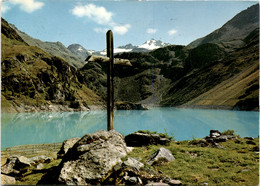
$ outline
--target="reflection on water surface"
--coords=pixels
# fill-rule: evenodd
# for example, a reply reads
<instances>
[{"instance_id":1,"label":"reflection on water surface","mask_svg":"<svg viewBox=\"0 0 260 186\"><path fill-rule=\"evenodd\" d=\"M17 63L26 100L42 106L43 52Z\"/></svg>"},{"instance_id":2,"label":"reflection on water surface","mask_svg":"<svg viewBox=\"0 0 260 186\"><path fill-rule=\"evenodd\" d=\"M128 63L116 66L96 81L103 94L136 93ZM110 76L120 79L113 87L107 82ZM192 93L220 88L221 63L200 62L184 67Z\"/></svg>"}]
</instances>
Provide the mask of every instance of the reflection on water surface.
<instances>
[{"instance_id":1,"label":"reflection on water surface","mask_svg":"<svg viewBox=\"0 0 260 186\"><path fill-rule=\"evenodd\" d=\"M259 128L258 124L259 118L259 112L252 112L213 110L183 109L167 108L154 108L147 111L115 111L115 129L124 135L140 130L147 130L165 133L166 132L170 135L174 135L176 140L186 140L194 138L202 138L209 134L209 130L214 129L222 131L229 129L235 130L235 132L243 137L248 136L258 137ZM80 137L88 133L91 133L102 129L106 129L106 111L88 111L86 112L72 112L50 113L18 113L14 114L8 113L2 113L1 120L1 147L4 148L17 145L60 142L73 137Z\"/></svg>"}]
</instances>

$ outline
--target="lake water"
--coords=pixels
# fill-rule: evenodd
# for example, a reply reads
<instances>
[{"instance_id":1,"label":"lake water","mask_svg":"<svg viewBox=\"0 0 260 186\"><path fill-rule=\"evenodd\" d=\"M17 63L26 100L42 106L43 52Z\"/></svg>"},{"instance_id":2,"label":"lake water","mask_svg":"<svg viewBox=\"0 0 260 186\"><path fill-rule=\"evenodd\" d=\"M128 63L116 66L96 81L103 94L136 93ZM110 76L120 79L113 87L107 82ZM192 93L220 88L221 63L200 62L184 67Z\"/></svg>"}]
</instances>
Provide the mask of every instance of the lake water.
<instances>
[{"instance_id":1,"label":"lake water","mask_svg":"<svg viewBox=\"0 0 260 186\"><path fill-rule=\"evenodd\" d=\"M229 129L233 130L242 137L248 136L257 137L259 133L259 112L232 111L216 110L182 109L170 108L153 108L147 111L128 111L115 111L115 117L114 126L117 131L124 135L140 130L147 130L165 133L166 131L169 135L173 135L176 140L189 140L193 138L202 138L208 135L211 129L215 129L222 131ZM89 111L87 112L72 112L50 113L18 113L14 114L6 113L2 113L1 118L1 149L17 145L62 142L67 139L74 137L81 137L85 134L95 132L102 129L106 129L106 111Z\"/></svg>"}]
</instances>

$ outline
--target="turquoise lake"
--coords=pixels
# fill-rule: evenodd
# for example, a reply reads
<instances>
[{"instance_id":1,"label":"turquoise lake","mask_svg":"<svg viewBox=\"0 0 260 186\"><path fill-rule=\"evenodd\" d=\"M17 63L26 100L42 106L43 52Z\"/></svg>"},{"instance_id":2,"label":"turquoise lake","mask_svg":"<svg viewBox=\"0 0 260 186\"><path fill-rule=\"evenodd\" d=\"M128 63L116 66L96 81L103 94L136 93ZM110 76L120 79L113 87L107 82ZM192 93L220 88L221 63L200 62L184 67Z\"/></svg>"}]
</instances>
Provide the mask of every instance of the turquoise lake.
<instances>
[{"instance_id":1,"label":"turquoise lake","mask_svg":"<svg viewBox=\"0 0 260 186\"><path fill-rule=\"evenodd\" d=\"M115 111L115 117L114 126L117 131L124 135L140 130L147 130L165 133L166 132L177 140L190 140L193 138L202 138L208 135L211 129L216 129L220 131L231 129L235 131L235 133L243 137L249 136L256 137L259 135L259 112L232 111L218 110L181 109L171 108L153 108L147 111L128 111ZM1 113L1 149L17 145L62 142L67 139L74 137L81 137L85 134L95 132L102 129L106 129L106 111L89 111L85 112L71 112L49 113L15 113L17 114L5 113Z\"/></svg>"}]
</instances>

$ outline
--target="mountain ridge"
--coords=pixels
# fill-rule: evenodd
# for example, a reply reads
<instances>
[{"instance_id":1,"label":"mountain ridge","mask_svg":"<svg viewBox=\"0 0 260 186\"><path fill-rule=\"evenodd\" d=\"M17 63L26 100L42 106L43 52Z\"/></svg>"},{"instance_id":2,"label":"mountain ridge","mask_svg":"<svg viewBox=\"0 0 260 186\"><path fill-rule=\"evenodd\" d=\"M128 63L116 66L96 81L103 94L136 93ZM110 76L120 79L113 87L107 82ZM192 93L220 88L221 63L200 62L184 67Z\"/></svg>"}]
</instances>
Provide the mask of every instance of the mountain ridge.
<instances>
[{"instance_id":1,"label":"mountain ridge","mask_svg":"<svg viewBox=\"0 0 260 186\"><path fill-rule=\"evenodd\" d=\"M259 27L259 3L256 4L242 11L236 15L230 20L221 27L217 29L211 33L188 44L188 46L193 48L202 44L211 42L215 43L232 41L233 40L242 40L251 32L258 27Z\"/></svg>"},{"instance_id":2,"label":"mountain ridge","mask_svg":"<svg viewBox=\"0 0 260 186\"><path fill-rule=\"evenodd\" d=\"M40 48L46 52L51 54L52 55L57 56L64 59L65 60L75 67L77 67L78 68L83 66L85 62L85 61L81 59L69 50L60 42L59 41L55 42L42 41L38 39L36 39L30 36L24 32L20 31L15 25L11 24L10 23L10 27L14 29L21 38L27 43L32 46L36 46Z\"/></svg>"},{"instance_id":3,"label":"mountain ridge","mask_svg":"<svg viewBox=\"0 0 260 186\"><path fill-rule=\"evenodd\" d=\"M171 45L148 51L143 52L137 51L116 53L114 57L129 59L133 67L119 66L115 65L114 74L115 101L140 103L152 106L161 106L215 108L223 108L243 110L258 110L259 88L259 26L250 32L246 29L245 37L237 39L235 37L233 41L210 42L194 47L178 45ZM48 110L47 105L59 105L57 109L62 109L62 107L69 109L75 109L86 108L93 103L103 103L106 99L107 82L106 65L101 63L86 63L81 67L75 68L68 64L70 62L51 55L38 47L29 45L14 31L2 32L2 102L2 108L15 108L19 110L16 103L24 108L28 106L31 109L40 110L39 102L44 104L44 109ZM86 49L80 45L74 44L68 48L78 51L85 51ZM127 44L125 48L132 49L134 46ZM246 15L251 9L241 12ZM9 29L3 21L3 28ZM241 22L246 22L242 17L240 12ZM61 43L55 43L55 46L62 45ZM95 54L94 50L89 52ZM88 100L85 104L83 100Z\"/></svg>"},{"instance_id":4,"label":"mountain ridge","mask_svg":"<svg viewBox=\"0 0 260 186\"><path fill-rule=\"evenodd\" d=\"M92 105L104 105L103 100L98 96L78 79L78 73L76 68L70 65L61 58L51 55L40 48L36 46L29 46L17 33L2 17L1 19L2 30L1 37L1 46L2 50L1 65L1 78L2 82L1 87L1 106L2 112L26 112L49 111L80 111L92 109ZM8 32L3 32L3 30L8 30Z\"/></svg>"},{"instance_id":5,"label":"mountain ridge","mask_svg":"<svg viewBox=\"0 0 260 186\"><path fill-rule=\"evenodd\" d=\"M135 46L130 43L125 45L114 48L114 53L116 54L126 52L146 52L171 45L168 43L166 43L159 40L156 40L152 38L152 39L146 41L142 44L138 46ZM84 55L86 60L87 56L92 55L107 56L106 49L105 49L101 51L90 50L86 49L82 46L78 44L72 44L67 47L73 54L74 54L80 58L83 59L84 57ZM79 48L83 48L83 50L81 51L77 49ZM84 54L85 51L85 55Z\"/></svg>"}]
</instances>

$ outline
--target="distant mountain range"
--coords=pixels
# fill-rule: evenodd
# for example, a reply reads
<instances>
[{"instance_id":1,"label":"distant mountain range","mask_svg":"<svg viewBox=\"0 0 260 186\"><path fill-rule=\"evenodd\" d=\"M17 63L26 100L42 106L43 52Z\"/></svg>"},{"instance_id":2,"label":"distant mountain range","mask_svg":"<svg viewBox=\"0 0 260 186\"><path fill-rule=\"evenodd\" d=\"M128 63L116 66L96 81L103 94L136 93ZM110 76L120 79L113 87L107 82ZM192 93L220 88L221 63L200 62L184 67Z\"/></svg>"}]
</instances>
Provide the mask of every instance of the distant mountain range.
<instances>
[{"instance_id":1,"label":"distant mountain range","mask_svg":"<svg viewBox=\"0 0 260 186\"><path fill-rule=\"evenodd\" d=\"M82 67L85 63L85 59L90 55L95 55L106 56L106 49L102 50L104 51L100 51L90 50L85 48L79 44L72 44L67 47L67 48L60 42L44 42L38 39L33 38L27 34L19 30L15 25L11 24L10 25L18 34L25 42L32 46L36 46L53 55L60 57L64 59L72 65L77 68L78 68ZM131 44L129 44L115 48L114 49L114 53L131 52L146 52L163 47L171 45L169 43L165 43L159 40L151 39L152 40L148 40L141 45L139 46L134 46Z\"/></svg>"},{"instance_id":2,"label":"distant mountain range","mask_svg":"<svg viewBox=\"0 0 260 186\"><path fill-rule=\"evenodd\" d=\"M114 48L115 57L129 59L133 67L115 66L114 78L115 92L115 100L146 104L146 105L224 109L259 110L259 3L236 15L236 16L220 28L206 36L195 41L187 46L177 45L171 45L152 39L139 46L127 45ZM70 45L67 49L61 42L43 42L33 38L17 29L14 25L11 26L2 18L2 56L1 60L2 88L2 111L19 112L23 111L86 110L97 104L105 106L107 82L106 65L97 63L86 63L85 59L88 54L106 55L105 51L98 51L88 50L78 44Z\"/></svg>"},{"instance_id":3,"label":"distant mountain range","mask_svg":"<svg viewBox=\"0 0 260 186\"><path fill-rule=\"evenodd\" d=\"M123 46L120 46L116 48L114 48L114 52L115 54L119 53L128 52L149 52L149 51L164 47L171 45L169 43L165 43L159 40L151 39L152 40L148 40L141 45L139 46L133 46L132 44L128 44ZM106 49L105 49L102 51L88 50L78 44L72 44L68 46L68 48L71 52L77 56L82 59L85 58L90 55L96 55L107 56Z\"/></svg>"}]
</instances>

